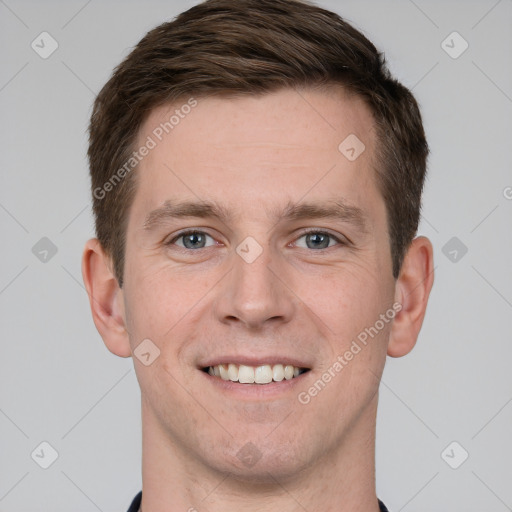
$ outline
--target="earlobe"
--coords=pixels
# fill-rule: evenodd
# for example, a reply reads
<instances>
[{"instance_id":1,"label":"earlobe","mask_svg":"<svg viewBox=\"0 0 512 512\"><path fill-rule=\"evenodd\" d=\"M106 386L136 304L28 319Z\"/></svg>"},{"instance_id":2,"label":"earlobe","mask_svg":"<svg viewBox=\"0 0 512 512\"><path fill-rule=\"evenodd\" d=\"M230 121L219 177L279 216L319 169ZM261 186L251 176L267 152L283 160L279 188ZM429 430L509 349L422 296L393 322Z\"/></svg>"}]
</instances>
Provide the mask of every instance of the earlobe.
<instances>
[{"instance_id":1,"label":"earlobe","mask_svg":"<svg viewBox=\"0 0 512 512\"><path fill-rule=\"evenodd\" d=\"M105 253L98 240L95 238L88 241L85 246L82 259L82 275L88 295L94 323L108 349L113 353L121 357L131 357L131 352L125 314L123 293L112 271L109 258Z\"/></svg>"},{"instance_id":2,"label":"earlobe","mask_svg":"<svg viewBox=\"0 0 512 512\"><path fill-rule=\"evenodd\" d=\"M423 322L429 296L433 283L433 251L431 242L426 237L420 236L413 240L405 256L400 273L396 283L395 300L401 304L401 309L395 316L390 335L387 354L392 357L400 357L405 355L413 349Z\"/></svg>"}]
</instances>

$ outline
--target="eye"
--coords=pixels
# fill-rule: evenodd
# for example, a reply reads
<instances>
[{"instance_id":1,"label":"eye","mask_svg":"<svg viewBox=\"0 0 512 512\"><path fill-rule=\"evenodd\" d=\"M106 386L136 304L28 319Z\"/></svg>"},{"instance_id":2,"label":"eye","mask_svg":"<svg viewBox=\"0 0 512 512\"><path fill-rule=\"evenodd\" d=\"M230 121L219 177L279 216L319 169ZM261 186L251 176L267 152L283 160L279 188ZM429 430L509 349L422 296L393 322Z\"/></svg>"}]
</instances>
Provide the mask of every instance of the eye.
<instances>
[{"instance_id":1,"label":"eye","mask_svg":"<svg viewBox=\"0 0 512 512\"><path fill-rule=\"evenodd\" d=\"M196 230L190 230L181 233L165 244L168 245L173 245L175 244L180 247L187 249L201 249L207 247L206 242L207 237L214 242L208 245L210 246L216 244L212 237L204 232ZM176 243L182 239L182 243Z\"/></svg>"},{"instance_id":2,"label":"eye","mask_svg":"<svg viewBox=\"0 0 512 512\"><path fill-rule=\"evenodd\" d=\"M329 233L321 231L308 231L298 238L297 240L305 239L305 246L295 243L300 247L311 249L325 249L335 244L330 242L336 242L339 244L344 244L340 239Z\"/></svg>"},{"instance_id":3,"label":"eye","mask_svg":"<svg viewBox=\"0 0 512 512\"><path fill-rule=\"evenodd\" d=\"M195 250L205 248L216 244L215 240L205 232L197 230L188 230L180 233L169 241L164 245L176 245L181 248ZM312 230L302 234L299 238L296 239L295 245L302 248L322 250L337 244L344 245L344 242L332 234L324 231ZM305 239L305 244L296 243L301 239ZM211 243L207 244L207 239L211 239Z\"/></svg>"}]
</instances>

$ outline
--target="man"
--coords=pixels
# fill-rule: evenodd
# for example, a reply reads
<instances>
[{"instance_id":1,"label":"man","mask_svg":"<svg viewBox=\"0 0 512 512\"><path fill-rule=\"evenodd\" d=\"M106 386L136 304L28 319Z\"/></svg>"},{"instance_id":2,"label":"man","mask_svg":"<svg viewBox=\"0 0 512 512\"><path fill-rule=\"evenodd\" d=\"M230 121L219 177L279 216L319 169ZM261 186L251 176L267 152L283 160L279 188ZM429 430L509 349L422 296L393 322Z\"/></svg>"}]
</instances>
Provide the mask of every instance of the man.
<instances>
[{"instance_id":1,"label":"man","mask_svg":"<svg viewBox=\"0 0 512 512\"><path fill-rule=\"evenodd\" d=\"M390 76L382 56L364 36L332 12L295 0L208 0L149 32L115 71L96 99L91 119L89 157L97 238L86 242L82 269L95 324L109 350L120 357L132 357L140 386L143 434L142 491L134 500L129 511L303 511L374 512L386 510L375 491L375 426L379 383L387 355L400 358L413 348L422 324L433 279L432 245L427 238L416 236L428 149L418 107L410 92Z\"/></svg>"}]
</instances>

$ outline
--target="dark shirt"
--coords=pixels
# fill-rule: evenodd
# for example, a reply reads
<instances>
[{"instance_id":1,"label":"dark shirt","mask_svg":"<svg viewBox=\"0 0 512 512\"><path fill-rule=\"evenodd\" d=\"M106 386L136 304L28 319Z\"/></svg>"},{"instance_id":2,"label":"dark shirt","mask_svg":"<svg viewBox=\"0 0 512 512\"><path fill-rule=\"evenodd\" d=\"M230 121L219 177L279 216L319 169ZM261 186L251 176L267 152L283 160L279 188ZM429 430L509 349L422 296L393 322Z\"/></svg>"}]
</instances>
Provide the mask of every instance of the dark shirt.
<instances>
[{"instance_id":1,"label":"dark shirt","mask_svg":"<svg viewBox=\"0 0 512 512\"><path fill-rule=\"evenodd\" d=\"M133 501L128 511L129 512L138 512L141 503L142 495L142 491L140 491L136 496ZM379 500L379 502L380 512L388 512L388 510L384 504Z\"/></svg>"}]
</instances>

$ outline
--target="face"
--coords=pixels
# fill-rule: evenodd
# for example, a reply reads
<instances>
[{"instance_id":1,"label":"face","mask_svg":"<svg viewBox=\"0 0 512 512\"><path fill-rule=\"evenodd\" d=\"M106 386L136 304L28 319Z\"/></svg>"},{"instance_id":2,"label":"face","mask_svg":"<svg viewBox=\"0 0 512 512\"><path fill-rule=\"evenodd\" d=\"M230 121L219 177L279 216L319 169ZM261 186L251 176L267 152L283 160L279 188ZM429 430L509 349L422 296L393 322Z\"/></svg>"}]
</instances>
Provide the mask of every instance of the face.
<instances>
[{"instance_id":1,"label":"face","mask_svg":"<svg viewBox=\"0 0 512 512\"><path fill-rule=\"evenodd\" d=\"M143 420L161 440L163 450L170 450L182 463L235 474L241 478L266 479L269 474L283 478L329 462L355 437L370 428L376 408L378 385L385 359L395 296L385 205L376 185L372 159L377 144L371 114L362 101L339 91L282 91L258 97L197 99L197 104L159 141L154 130L169 119L179 104L155 109L140 130L140 146L150 137L157 143L137 167L137 191L129 215L123 290L124 312L132 351L146 338L160 353L148 366L133 358L142 393Z\"/></svg>"}]
</instances>

